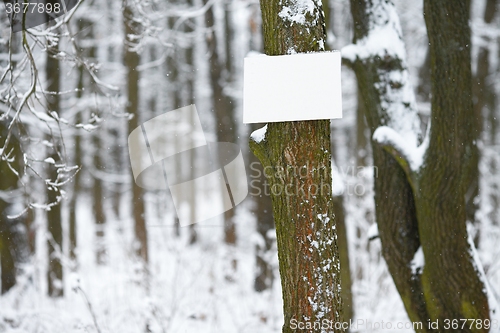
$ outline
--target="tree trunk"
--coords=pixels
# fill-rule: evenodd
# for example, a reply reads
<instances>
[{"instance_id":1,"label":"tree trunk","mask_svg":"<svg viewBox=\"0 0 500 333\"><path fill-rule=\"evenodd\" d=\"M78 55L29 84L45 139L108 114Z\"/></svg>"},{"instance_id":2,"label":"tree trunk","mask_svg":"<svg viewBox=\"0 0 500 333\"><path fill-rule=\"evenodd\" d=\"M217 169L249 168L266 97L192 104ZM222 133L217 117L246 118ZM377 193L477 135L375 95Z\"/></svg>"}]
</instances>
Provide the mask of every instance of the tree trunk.
<instances>
[{"instance_id":1,"label":"tree trunk","mask_svg":"<svg viewBox=\"0 0 500 333\"><path fill-rule=\"evenodd\" d=\"M209 68L210 72L209 76L212 89L212 104L215 116L216 126L216 134L218 142L229 142L234 143L236 140L236 126L234 118L233 104L223 90L223 73L224 67L219 59L218 46L214 15L213 6L210 6L205 13L206 27L211 30L206 38L206 41L209 54ZM224 238L226 243L232 245L236 244L236 229L234 221L234 216L235 210L231 209L224 213L224 226L225 236ZM203 0L206 5L209 0Z\"/></svg>"},{"instance_id":2,"label":"tree trunk","mask_svg":"<svg viewBox=\"0 0 500 333\"><path fill-rule=\"evenodd\" d=\"M133 19L133 12L126 0L124 0L123 7L123 16L125 32L124 58L124 62L127 72L127 101L126 112L132 115L128 123L128 135L136 128L140 126L139 97L139 72L136 70L140 60L139 55L135 51L131 49L135 43L132 36L138 34L137 25ZM132 196L132 204L136 245L134 244L137 256L142 259L146 265L148 261L148 241L145 217L145 211L143 191L140 187L136 185L132 174L131 176Z\"/></svg>"},{"instance_id":3,"label":"tree trunk","mask_svg":"<svg viewBox=\"0 0 500 333\"><path fill-rule=\"evenodd\" d=\"M61 260L62 252L62 241L63 237L60 198L62 195L58 186L54 185L48 185L47 192L47 200L52 206L47 213L47 224L49 237L47 241L49 262L48 273L48 294L52 297L63 297L63 268ZM60 113L60 99L59 95L60 87L60 74L59 61L56 57L59 49L58 44L47 45L46 72L47 90L53 94L46 94L48 112L53 112ZM46 139L54 143L50 156L57 164L61 159L59 154L60 144L60 139L55 131L53 136ZM54 183L58 182L59 176L56 165L50 165L48 178Z\"/></svg>"},{"instance_id":4,"label":"tree trunk","mask_svg":"<svg viewBox=\"0 0 500 333\"><path fill-rule=\"evenodd\" d=\"M272 212L272 203L269 191L269 186L263 169L257 158L253 154L250 157L250 168L251 172L250 179L250 193L254 199L253 215L255 215L257 231L260 237L259 241L256 245L256 273L254 285L254 289L258 292L260 292L271 288L274 281L273 270L270 260L271 254L276 240L270 235L274 230L274 222ZM253 125L252 129L256 130L259 125Z\"/></svg>"},{"instance_id":5,"label":"tree trunk","mask_svg":"<svg viewBox=\"0 0 500 333\"><path fill-rule=\"evenodd\" d=\"M282 332L294 332L298 331L294 324L298 322L309 324L325 319L334 324L342 321L342 303L340 295L340 266L334 217L331 183L330 121L326 120L271 123L267 125L267 131L262 141L250 140L250 147L266 169L273 172L267 172L270 185L277 236L278 255L283 295L285 321ZM262 0L261 5L263 24L265 54L270 56L298 52L322 51L326 38L323 12L320 3L314 1L314 8L306 14L296 1ZM297 11L297 15L304 15L304 23L291 22L279 15L285 6ZM343 331L342 327L334 331Z\"/></svg>"},{"instance_id":6,"label":"tree trunk","mask_svg":"<svg viewBox=\"0 0 500 333\"><path fill-rule=\"evenodd\" d=\"M378 170L379 176L374 179L376 218L382 245L382 252L399 293L402 299L410 319L414 322L425 322L428 317L418 279L414 279L410 266L411 261L420 244L412 190L403 171L392 157L379 146L372 143L373 161ZM391 88L391 83L387 78L392 71L399 75L407 69L401 59L385 58L372 56L366 59L344 59L355 71L358 83L358 90L362 97L367 122L372 135L379 126L388 125L392 120L381 106L384 92ZM368 36L372 23L375 19L374 8L381 5L382 0L370 1L351 0L351 10L354 23L354 43L361 41ZM415 117L417 111L409 109L409 113L413 111Z\"/></svg>"},{"instance_id":7,"label":"tree trunk","mask_svg":"<svg viewBox=\"0 0 500 333\"><path fill-rule=\"evenodd\" d=\"M175 44L172 51L167 59L167 67L166 65L167 75L169 78L170 92L169 96L174 109L182 107L181 90L179 86L178 64L178 54L179 50ZM174 212L174 233L176 237L180 237L180 223L178 215L175 211L175 208L173 208ZM175 17L168 17L168 23L169 29L173 32L174 36L178 32L173 31L174 27L175 27L176 19ZM181 173L182 168L180 159L176 157L175 162L175 173L177 174ZM179 143L178 140L181 139L176 137L174 144L177 147Z\"/></svg>"},{"instance_id":8,"label":"tree trunk","mask_svg":"<svg viewBox=\"0 0 500 333\"><path fill-rule=\"evenodd\" d=\"M341 297L343 305L343 320L348 323L353 317L352 279L351 278L347 231L345 220L344 199L343 194L333 196L333 211L336 212L335 219L335 223L337 234L337 242L341 267L343 268L340 273L341 282ZM358 164L357 166L366 166L367 142L365 131L366 127L364 119L364 114L358 104L356 132L357 130L357 138L356 142L357 146L363 148L358 150L356 155ZM328 0L322 0L322 3L324 11L327 34L333 34L333 23L331 15L332 11ZM336 153L335 146L332 141L331 148L332 161L335 160ZM346 333L350 330L346 328ZM362 160L362 165L360 164Z\"/></svg>"},{"instance_id":9,"label":"tree trunk","mask_svg":"<svg viewBox=\"0 0 500 333\"><path fill-rule=\"evenodd\" d=\"M412 322L440 321L439 331L451 331L444 326L446 319L485 319L489 317L488 306L482 283L474 266L466 230L465 196L474 160L474 129L467 121L473 119L469 46L468 13L465 2L425 1L425 15L430 45L432 112L430 133L418 151L423 154L424 162L415 164L414 153L405 150L398 142L404 142L415 147L421 143L418 118L413 99L407 92L411 91L404 55L397 50L404 49L399 25L393 4L384 0L370 1L351 0L351 9L355 25L354 45L344 48L344 58L355 70L367 113L367 120L374 137L372 143L374 161L380 176L375 178L375 193L376 215L384 258ZM367 53L355 52L369 42L371 30L385 26L390 26L399 37L395 37L391 49L384 47ZM421 245L425 262L424 267L412 268L414 255ZM387 128L397 139L385 139L381 136ZM483 332L485 328L471 329L463 327L460 332ZM417 332L433 332L426 324ZM374 130L382 126L386 126L383 132ZM390 20L379 20L387 16Z\"/></svg>"},{"instance_id":10,"label":"tree trunk","mask_svg":"<svg viewBox=\"0 0 500 333\"><path fill-rule=\"evenodd\" d=\"M187 19L185 26L185 33L189 36L188 45L185 51L186 64L188 72L184 74L186 78L185 84L187 96L187 101L186 105L190 105L195 103L195 85L196 73L194 61L194 47L195 41L193 37L191 36L195 31L193 27L197 25L194 19ZM197 206L196 199L196 194L190 200L190 213L191 223L189 226L190 235L189 236L189 243L193 244L197 242L198 238L195 221L196 211ZM189 163L193 166L197 163L195 149L191 149L189 159L190 159ZM195 168L190 169L191 174L190 179L195 179ZM195 193L195 186L193 182L191 182L191 193ZM193 7L193 0L187 0L188 7ZM189 119L190 124L194 123L194 119ZM192 145L195 138L191 135Z\"/></svg>"},{"instance_id":11,"label":"tree trunk","mask_svg":"<svg viewBox=\"0 0 500 333\"><path fill-rule=\"evenodd\" d=\"M77 266L77 257L76 253L77 243L77 206L78 198L82 191L83 190L81 185L82 179L82 169L79 172L75 174L72 181L73 185L72 191L69 203L69 254L70 258L74 263L74 270ZM78 34L78 42L83 44L87 40L91 40L94 38L93 29L93 23L87 19L80 19L78 22L78 29L81 33ZM82 133L79 129L74 135L74 148L73 163L81 168L83 167L82 150ZM82 98L84 94L85 84L85 68L81 63L78 67L78 79L77 84L76 97L78 100ZM94 60L95 54L95 47L89 48L81 48L81 55ZM83 118L84 110L79 110L75 117L75 123L79 124L83 122Z\"/></svg>"}]
</instances>

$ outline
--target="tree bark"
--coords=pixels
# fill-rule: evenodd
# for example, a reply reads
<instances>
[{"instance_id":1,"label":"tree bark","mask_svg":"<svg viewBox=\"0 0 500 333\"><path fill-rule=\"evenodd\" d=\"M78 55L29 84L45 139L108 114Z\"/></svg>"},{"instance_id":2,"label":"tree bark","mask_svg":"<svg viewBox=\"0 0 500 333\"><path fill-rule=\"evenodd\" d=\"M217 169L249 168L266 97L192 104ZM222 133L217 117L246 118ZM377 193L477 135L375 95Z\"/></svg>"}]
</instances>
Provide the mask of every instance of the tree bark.
<instances>
[{"instance_id":1,"label":"tree bark","mask_svg":"<svg viewBox=\"0 0 500 333\"><path fill-rule=\"evenodd\" d=\"M453 2L424 0L424 10L430 45L431 69L432 116L431 120L430 141L423 167L417 181L416 192L420 239L426 263L422 275L422 282L427 306L431 319L468 318L483 320L489 318L489 308L484 285L479 276L472 256L466 228L466 194L478 160L476 144L477 132L476 123L469 121L475 117L472 102L472 79L471 68L469 16L468 8L465 1ZM461 332L485 332L489 330L483 329L461 330Z\"/></svg>"},{"instance_id":2,"label":"tree bark","mask_svg":"<svg viewBox=\"0 0 500 333\"><path fill-rule=\"evenodd\" d=\"M63 237L61 208L60 201L62 195L58 186L54 185L48 185L47 190L47 200L52 206L47 213L47 224L49 236L47 241L49 265L47 274L48 278L48 294L52 297L63 297L63 268L61 258L63 249L62 244ZM47 89L51 94L46 94L47 102L47 108L49 112L53 112L60 113L60 69L59 61L56 57L59 49L58 44L47 45L46 69ZM57 164L61 159L59 154L60 144L58 134L52 136L46 139L53 142L53 150L50 156ZM57 167L51 164L48 177L55 184L59 179Z\"/></svg>"},{"instance_id":3,"label":"tree bark","mask_svg":"<svg viewBox=\"0 0 500 333\"><path fill-rule=\"evenodd\" d=\"M372 141L372 149L374 165L378 168L378 176L374 180L376 215L380 237L382 244L382 253L410 319L414 322L426 322L428 316L418 278L414 278L409 264L420 245L413 193L405 174L393 157ZM384 58L374 56L367 59L357 59L352 63L347 62L355 71L358 83L358 90L361 95L366 118L371 134L380 126L387 125L391 119L387 113L382 107L383 94L392 86L388 79L389 73L394 72L398 74L407 69L401 59L395 59L388 56ZM373 8L380 5L381 1L351 0L351 11L354 23L354 35L353 44L367 37L375 14Z\"/></svg>"},{"instance_id":4,"label":"tree bark","mask_svg":"<svg viewBox=\"0 0 500 333\"><path fill-rule=\"evenodd\" d=\"M209 68L210 72L209 76L212 89L212 103L216 124L216 134L218 142L229 142L234 143L236 140L236 126L234 116L233 104L223 90L223 75L224 65L221 64L218 51L218 41L215 29L215 22L213 6L210 6L205 13L206 27L212 30L207 34L206 41L209 54ZM224 213L224 239L226 243L232 245L236 244L236 227L234 221L235 210L231 209ZM203 0L206 5L209 0Z\"/></svg>"},{"instance_id":5,"label":"tree bark","mask_svg":"<svg viewBox=\"0 0 500 333\"><path fill-rule=\"evenodd\" d=\"M18 228L16 224L18 221L11 220L7 218L8 213L8 209L11 204L11 200L15 199L11 192L17 188L17 176L10 170L9 166L5 160L0 160L0 191L2 195L0 198L0 270L1 294L8 292L16 283L16 262L18 258L16 258L16 248L15 233ZM16 137L11 137L10 145L4 149L9 152L9 157L15 159L11 166L18 170L17 166L22 160L19 147L19 142ZM4 126L3 120L0 124L0 142L4 143L7 136L6 126Z\"/></svg>"},{"instance_id":6,"label":"tree bark","mask_svg":"<svg viewBox=\"0 0 500 333\"><path fill-rule=\"evenodd\" d=\"M440 322L439 331L450 331L443 326L446 319L485 319L489 318L487 298L483 291L483 285L474 266L466 230L465 196L475 158L473 149L475 134L468 121L473 118L469 44L468 12L465 1L451 3L425 0L424 7L430 45L432 112L430 132L422 148L430 141L421 165L412 166L408 160L409 152L399 150L396 142L382 142L372 139L373 157L380 177L375 178L375 193L376 215L384 258L410 318L414 322L426 323L430 320ZM372 134L379 126L386 126L392 129L401 141L409 131L419 136L419 122L412 100L393 98L404 95L409 83L405 59L400 52L384 48L378 52L364 57L357 54L355 59L349 58L345 61L354 68L367 112L367 118ZM367 1L351 0L351 9L355 25L354 43L361 47L370 37L370 30L389 23L401 40L399 21L382 21L380 17L395 17L394 7L391 2L379 0ZM411 269L413 256L421 245L425 260L423 271ZM459 332L484 332L485 328L477 329L462 328ZM426 324L418 332L433 332ZM421 144L419 139L413 145Z\"/></svg>"},{"instance_id":7,"label":"tree bark","mask_svg":"<svg viewBox=\"0 0 500 333\"><path fill-rule=\"evenodd\" d=\"M123 16L125 32L124 58L124 62L127 72L127 101L126 112L132 115L128 123L128 135L136 128L140 126L139 97L139 73L137 70L140 60L138 53L131 49L135 43L132 36L138 34L137 27L133 19L133 12L128 2L124 0L123 5ZM148 239L145 216L145 209L143 191L140 187L136 185L132 175L131 174L132 194L132 204L136 244L134 244L137 256L142 259L144 263L148 263Z\"/></svg>"},{"instance_id":8,"label":"tree bark","mask_svg":"<svg viewBox=\"0 0 500 333\"><path fill-rule=\"evenodd\" d=\"M342 303L340 295L340 266L335 226L331 183L330 120L320 120L316 121L268 123L265 137L261 142L250 139L250 147L266 169L270 185L277 236L278 255L283 295L285 321L282 332L295 332L300 330L294 329L293 322L312 323L326 319L331 323L342 322ZM326 37L323 11L320 2L314 2L314 9L306 14L302 12L296 1L261 0L264 40L264 48L267 55L281 55L289 53L323 51ZM304 23L291 22L279 15L285 6L294 9L305 16Z\"/></svg>"},{"instance_id":9,"label":"tree bark","mask_svg":"<svg viewBox=\"0 0 500 333\"><path fill-rule=\"evenodd\" d=\"M94 178L93 191L92 195L94 215L95 228L95 247L96 262L99 266L105 264L106 259L105 256L106 252L105 245L105 228L106 218L104 210L104 201L105 199L103 191L103 183L97 174ZM103 165L100 154L102 145L101 144L100 132L94 132L92 138L94 151L93 152L93 162L95 170L98 172L102 169Z\"/></svg>"}]
</instances>

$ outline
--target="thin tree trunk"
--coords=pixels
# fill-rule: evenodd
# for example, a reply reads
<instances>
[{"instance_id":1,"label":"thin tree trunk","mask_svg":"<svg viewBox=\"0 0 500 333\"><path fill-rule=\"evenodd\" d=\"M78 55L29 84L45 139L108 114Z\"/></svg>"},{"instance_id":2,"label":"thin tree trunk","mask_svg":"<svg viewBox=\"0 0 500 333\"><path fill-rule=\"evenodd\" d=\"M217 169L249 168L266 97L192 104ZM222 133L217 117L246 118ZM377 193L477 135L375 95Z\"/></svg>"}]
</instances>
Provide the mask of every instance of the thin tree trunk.
<instances>
[{"instance_id":1,"label":"thin tree trunk","mask_svg":"<svg viewBox=\"0 0 500 333\"><path fill-rule=\"evenodd\" d=\"M250 193L254 199L254 204L253 213L256 219L257 231L260 236L260 240L256 245L256 275L254 284L254 288L258 293L271 288L274 281L273 268L270 262L272 252L275 243L275 239L271 234L274 230L274 222L272 212L272 204L267 180L263 169L257 158L252 154L250 157L250 180ZM257 130L260 125L253 125L252 129Z\"/></svg>"},{"instance_id":2,"label":"thin tree trunk","mask_svg":"<svg viewBox=\"0 0 500 333\"><path fill-rule=\"evenodd\" d=\"M127 102L126 111L133 116L128 123L128 132L129 134L136 128L140 126L139 98L139 73L137 69L140 59L138 54L130 48L134 46L134 41L131 36L137 34L136 28L136 24L133 19L133 13L131 8L126 0L123 1L123 14L125 33L124 58L124 62L127 72ZM136 244L134 244L137 256L142 259L144 263L148 263L148 239L145 216L145 211L143 191L140 187L136 185L131 174L132 198L132 205L134 224L134 228Z\"/></svg>"},{"instance_id":3,"label":"thin tree trunk","mask_svg":"<svg viewBox=\"0 0 500 333\"><path fill-rule=\"evenodd\" d=\"M63 268L61 260L62 252L62 241L63 237L60 198L62 194L57 186L49 185L47 189L47 199L50 204L54 204L47 213L47 224L49 237L47 241L49 263L48 272L48 294L52 297L63 297ZM60 75L59 60L54 57L58 52L58 45L47 45L46 71L47 85L47 90L53 94L46 94L47 102L47 108L49 112L60 113L60 99L59 94L60 88ZM54 143L53 150L50 156L57 164L61 159L58 152L60 148L60 138L57 137L58 133L51 137L46 139ZM55 165L51 165L49 171L48 178L53 182L58 182L58 171Z\"/></svg>"},{"instance_id":4,"label":"thin tree trunk","mask_svg":"<svg viewBox=\"0 0 500 333\"><path fill-rule=\"evenodd\" d=\"M340 269L341 291L340 295L343 303L343 320L346 322L350 321L353 317L354 311L352 289L352 280L351 276L348 244L347 231L345 220L344 197L342 195L333 197L333 209L335 213L335 223L337 234L337 239L341 271Z\"/></svg>"},{"instance_id":5,"label":"thin tree trunk","mask_svg":"<svg viewBox=\"0 0 500 333\"><path fill-rule=\"evenodd\" d=\"M76 253L77 245L77 208L78 197L81 192L81 168L80 171L74 176L73 181L73 187L69 204L69 254L70 258L75 264L75 269L77 265L77 257ZM82 166L82 158L81 141L81 137L80 133L75 133L74 140L74 164L80 167ZM81 114L79 112L74 121L78 124L82 122ZM80 78L83 73L83 69L84 68L80 67Z\"/></svg>"},{"instance_id":6,"label":"thin tree trunk","mask_svg":"<svg viewBox=\"0 0 500 333\"><path fill-rule=\"evenodd\" d=\"M261 292L272 288L274 281L273 267L271 263L271 256L274 250L276 240L273 235L275 228L272 213L272 203L270 193L265 189L268 189L268 183L261 164L253 153L249 151L250 171L250 193L254 200L253 214L255 215L257 232L263 242L259 241L255 248L256 264L256 271L254 285L254 291ZM260 45L260 38L261 31L257 29L259 25L258 22L260 15L258 15L259 9L259 5L252 5L252 14L249 20L250 36L249 49L253 51L258 51L262 52L262 45ZM256 130L263 125L254 124L251 130Z\"/></svg>"},{"instance_id":7,"label":"thin tree trunk","mask_svg":"<svg viewBox=\"0 0 500 333\"><path fill-rule=\"evenodd\" d=\"M376 216L382 247L382 253L392 276L396 287L402 299L410 320L414 322L425 322L429 318L418 275L414 276L409 264L420 245L413 192L404 172L393 157L372 141L373 162L378 171L378 177L374 178ZM358 83L358 90L361 95L366 118L371 134L380 126L389 125L394 121L381 106L386 91L392 87L388 79L391 71L400 76L406 69L403 60L391 57L383 58L373 55L365 59L344 59L355 71ZM382 0L372 1L351 0L351 10L354 23L354 43L361 41L368 36L376 15L374 8L382 8ZM402 110L407 109L408 117L416 117L416 110L410 106ZM393 6L391 2L387 5Z\"/></svg>"},{"instance_id":8,"label":"thin tree trunk","mask_svg":"<svg viewBox=\"0 0 500 333\"><path fill-rule=\"evenodd\" d=\"M344 204L344 196L342 194L333 196L333 209L335 213L335 223L337 234L337 240L340 263L342 270L340 271L341 297L343 304L343 320L348 323L353 317L354 310L353 306L352 285L352 280L351 276L346 222ZM364 110L362 103L358 103L357 113L356 134L357 132L356 143L357 147L355 155L357 160L357 166L366 166L366 160L368 152L367 141L365 130L368 128L365 123ZM331 17L332 12L329 1L323 0L322 2L324 10L327 34L334 33L334 26ZM335 146L332 141L331 148L332 160L335 160ZM361 97L357 99L361 102ZM346 328L346 333L350 330Z\"/></svg>"},{"instance_id":9,"label":"thin tree trunk","mask_svg":"<svg viewBox=\"0 0 500 333\"><path fill-rule=\"evenodd\" d=\"M99 266L105 263L105 229L104 231L106 219L103 202L105 198L103 194L103 183L99 176L94 176L93 192L92 194L96 233L96 262ZM93 135L93 145L94 151L93 162L96 172L100 171L102 167L102 162L100 154L101 152L101 143L100 132L95 132Z\"/></svg>"},{"instance_id":10,"label":"thin tree trunk","mask_svg":"<svg viewBox=\"0 0 500 333\"><path fill-rule=\"evenodd\" d=\"M330 121L326 120L293 122L269 123L264 139L260 142L250 139L250 147L266 169L275 170L269 174L269 179L276 231L280 272L283 293L284 317L283 332L296 332L295 322L313 322L326 319L331 323L342 322L342 303L340 293L340 262L337 247L337 233L335 229L331 183ZM314 1L314 9L307 14L300 12L298 1L262 0L261 5L264 36L264 48L267 55L281 55L293 52L307 52L322 51L326 40L323 12L320 3ZM279 15L285 6L291 8L298 8L299 15L304 15L304 23L291 22ZM295 190L294 195L287 195L284 190L278 191L284 185ZM291 172L276 173L276 170L291 170ZM345 331L341 328L333 331Z\"/></svg>"},{"instance_id":11,"label":"thin tree trunk","mask_svg":"<svg viewBox=\"0 0 500 333\"><path fill-rule=\"evenodd\" d=\"M185 55L187 68L187 73L185 73L186 80L185 83L187 95L187 101L186 105L190 105L195 103L195 93L194 88L196 76L196 73L194 61L194 47L195 41L192 35L195 32L194 27L196 23L193 18L186 21L184 30L187 35L188 33L188 39L189 45L185 51ZM190 245L196 243L198 239L195 222L196 211L197 207L196 199L196 195L194 195L190 200L190 213L191 223L189 227L190 232L189 241ZM191 149L189 158L190 160L190 165L193 166L197 163L195 149ZM190 179L195 179L194 167L190 169L191 173ZM193 182L191 182L191 193L196 194L195 190L195 186ZM187 0L188 7L193 7L193 0ZM189 119L190 124L194 123L194 119ZM194 140L193 135L189 139Z\"/></svg>"},{"instance_id":12,"label":"thin tree trunk","mask_svg":"<svg viewBox=\"0 0 500 333\"><path fill-rule=\"evenodd\" d=\"M223 66L219 58L217 37L215 29L215 23L213 6L210 6L205 13L205 19L207 28L212 30L206 38L206 41L209 54L209 66L210 72L209 76L212 89L212 106L214 111L216 123L216 134L218 142L230 142L234 143L236 140L236 126L234 118L233 104L223 90ZM236 244L236 229L234 221L234 209L224 212L224 228L225 234L224 239L226 243L232 245ZM203 0L206 5L209 0Z\"/></svg>"}]
</instances>

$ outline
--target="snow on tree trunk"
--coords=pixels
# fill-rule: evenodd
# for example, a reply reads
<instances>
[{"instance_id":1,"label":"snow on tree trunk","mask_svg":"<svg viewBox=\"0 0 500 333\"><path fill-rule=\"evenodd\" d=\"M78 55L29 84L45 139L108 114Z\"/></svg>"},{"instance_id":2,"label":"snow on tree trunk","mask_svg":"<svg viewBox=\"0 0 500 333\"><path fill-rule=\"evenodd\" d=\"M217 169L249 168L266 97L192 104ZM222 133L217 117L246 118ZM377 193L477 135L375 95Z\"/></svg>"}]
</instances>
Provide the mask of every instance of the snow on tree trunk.
<instances>
[{"instance_id":1,"label":"snow on tree trunk","mask_svg":"<svg viewBox=\"0 0 500 333\"><path fill-rule=\"evenodd\" d=\"M139 71L137 70L140 60L139 55L133 50L134 42L134 35L138 34L136 21L134 23L133 13L131 8L127 1L124 1L123 8L123 19L125 31L124 62L127 73L127 103L126 112L134 116L128 121L128 131L129 133L140 125L139 98ZM136 253L146 264L148 261L148 241L145 214L145 208L143 190L135 184L132 175L132 204L136 245Z\"/></svg>"},{"instance_id":2,"label":"snow on tree trunk","mask_svg":"<svg viewBox=\"0 0 500 333\"><path fill-rule=\"evenodd\" d=\"M282 332L294 332L298 330L297 323L311 324L327 319L331 325L342 320L342 303L340 295L340 268L331 184L330 121L326 120L272 123L267 125L267 130L255 131L250 140L250 147L263 165L269 180L277 238L279 264L283 295L285 319ZM326 37L325 32L324 17L320 1L312 0L269 0L261 2L265 53L270 56L305 52L323 51ZM308 331L320 332L343 331L342 329L316 328Z\"/></svg>"},{"instance_id":3,"label":"snow on tree trunk","mask_svg":"<svg viewBox=\"0 0 500 333\"><path fill-rule=\"evenodd\" d=\"M417 322L439 319L442 325L445 319L489 319L488 303L484 290L484 285L479 275L480 267L476 266L468 239L466 224L465 195L470 180L473 163L477 163L473 148L475 135L470 123L474 116L471 97L470 36L468 25L468 12L465 2L425 1L425 14L430 44L432 91L432 116L427 135L422 141L412 90L410 86L399 22L394 6L389 0L357 1L351 0L352 19L356 22L354 44L343 49L344 60L355 70L367 113L367 120L372 131L374 161L380 175L375 180L376 215L384 257L411 320ZM461 328L460 332L486 332L484 326ZM419 253L424 254L419 267L415 259ZM423 324L422 332L431 331Z\"/></svg>"}]
</instances>

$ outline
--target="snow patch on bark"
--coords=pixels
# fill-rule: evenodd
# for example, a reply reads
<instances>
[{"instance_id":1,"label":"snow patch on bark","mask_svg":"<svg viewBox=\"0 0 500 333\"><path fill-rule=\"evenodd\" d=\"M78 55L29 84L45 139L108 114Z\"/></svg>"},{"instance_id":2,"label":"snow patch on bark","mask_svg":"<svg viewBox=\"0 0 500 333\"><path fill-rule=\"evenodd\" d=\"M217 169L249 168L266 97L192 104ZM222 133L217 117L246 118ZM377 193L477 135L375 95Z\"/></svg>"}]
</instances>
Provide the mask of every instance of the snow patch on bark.
<instances>
[{"instance_id":1,"label":"snow patch on bark","mask_svg":"<svg viewBox=\"0 0 500 333\"><path fill-rule=\"evenodd\" d=\"M377 223L373 223L369 228L367 232L367 234L368 240L372 240L378 238L379 236L378 224Z\"/></svg>"},{"instance_id":2,"label":"snow patch on bark","mask_svg":"<svg viewBox=\"0 0 500 333\"><path fill-rule=\"evenodd\" d=\"M420 246L415 253L413 258L411 262L410 263L411 270L413 275L416 275L422 272L425 264L425 259L422 247Z\"/></svg>"},{"instance_id":3,"label":"snow patch on bark","mask_svg":"<svg viewBox=\"0 0 500 333\"><path fill-rule=\"evenodd\" d=\"M390 1L379 0L373 2L371 6L367 9L370 13L370 28L367 36L342 49L342 57L351 62L362 61L360 62L374 61L379 57L385 62L390 60L392 69L378 71L378 78L374 86L380 97L380 111L384 116L385 126L393 129L395 134L386 129L378 131L377 137L382 140L397 143L399 148L405 148L405 152L412 158L412 167L416 168L422 164L422 158L425 151L424 147L417 149L421 139L420 121L418 117L415 96L411 84L410 77L406 62L406 53L399 19L394 4Z\"/></svg>"},{"instance_id":4,"label":"snow patch on bark","mask_svg":"<svg viewBox=\"0 0 500 333\"><path fill-rule=\"evenodd\" d=\"M394 5L390 2L380 1L378 4L374 5L369 9L373 11L373 19L370 23L370 28L367 36L359 40L354 44L348 45L342 48L342 56L353 63L357 58L361 60L365 60L375 56L383 57L387 55L403 59L405 56L405 49L402 37L402 32L399 19Z\"/></svg>"},{"instance_id":5,"label":"snow patch on bark","mask_svg":"<svg viewBox=\"0 0 500 333\"><path fill-rule=\"evenodd\" d=\"M251 136L250 136L252 140L256 142L256 143L260 143L261 142L265 139L267 131L267 123L265 126L252 132Z\"/></svg>"},{"instance_id":6,"label":"snow patch on bark","mask_svg":"<svg viewBox=\"0 0 500 333\"><path fill-rule=\"evenodd\" d=\"M306 14L314 15L314 10L317 5L313 0L296 0L291 2L291 4L282 8L282 9L278 15L284 20L291 22L293 24L295 23L304 25L307 21L306 18ZM314 20L312 25L314 25L316 20Z\"/></svg>"},{"instance_id":7,"label":"snow patch on bark","mask_svg":"<svg viewBox=\"0 0 500 333\"><path fill-rule=\"evenodd\" d=\"M387 126L381 126L373 133L373 140L381 144L390 146L395 148L409 164L412 171L417 172L422 166L424 162L424 157L429 144L429 135L426 135L423 143L419 146L417 146L415 135L402 135L392 128Z\"/></svg>"}]
</instances>

